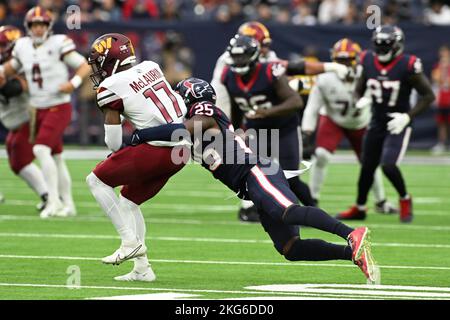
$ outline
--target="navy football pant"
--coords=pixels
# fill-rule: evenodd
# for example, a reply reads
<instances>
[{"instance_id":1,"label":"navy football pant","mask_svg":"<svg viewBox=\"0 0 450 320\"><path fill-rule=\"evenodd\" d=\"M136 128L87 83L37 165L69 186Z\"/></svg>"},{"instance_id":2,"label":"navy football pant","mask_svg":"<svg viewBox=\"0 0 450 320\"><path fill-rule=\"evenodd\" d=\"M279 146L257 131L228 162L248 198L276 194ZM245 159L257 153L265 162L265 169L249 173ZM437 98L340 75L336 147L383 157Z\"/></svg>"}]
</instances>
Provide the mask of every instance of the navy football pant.
<instances>
[{"instance_id":1,"label":"navy football pant","mask_svg":"<svg viewBox=\"0 0 450 320\"><path fill-rule=\"evenodd\" d=\"M374 175L376 169L380 164L384 173L397 191L400 197L405 197L407 194L405 183L398 166L403 157L408 145L411 132L411 128L407 127L403 132L397 135L393 135L383 128L379 128L375 127L368 130L364 138L361 162L361 168L358 183L358 190L357 205L366 205L368 193L373 183Z\"/></svg>"},{"instance_id":2,"label":"navy football pant","mask_svg":"<svg viewBox=\"0 0 450 320\"><path fill-rule=\"evenodd\" d=\"M338 259L351 260L351 250L349 246L336 245L317 239L301 240L299 232L299 225L309 226L338 235L345 239L354 230L330 216L322 210L314 207L303 207L297 204L298 200L292 191L282 171L278 168L275 173L271 170L270 174L265 174L269 170L267 166L257 165L251 169L246 181L248 194L250 198L257 207L262 225L271 238L277 251L291 261L304 260L331 260Z\"/></svg>"}]
</instances>

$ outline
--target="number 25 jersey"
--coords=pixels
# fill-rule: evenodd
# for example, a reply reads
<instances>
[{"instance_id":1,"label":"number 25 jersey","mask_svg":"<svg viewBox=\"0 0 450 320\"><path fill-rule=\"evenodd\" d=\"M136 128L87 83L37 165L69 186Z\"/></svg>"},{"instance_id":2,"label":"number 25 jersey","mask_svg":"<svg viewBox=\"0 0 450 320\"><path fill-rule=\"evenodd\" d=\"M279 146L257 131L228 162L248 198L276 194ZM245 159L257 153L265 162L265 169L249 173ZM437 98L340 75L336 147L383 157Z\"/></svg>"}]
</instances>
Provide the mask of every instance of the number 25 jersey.
<instances>
[{"instance_id":1,"label":"number 25 jersey","mask_svg":"<svg viewBox=\"0 0 450 320\"><path fill-rule=\"evenodd\" d=\"M386 64L382 64L374 53L370 51L362 52L360 59L364 70L364 74L367 80L366 84L372 98L372 115L371 126L386 126L386 123L391 120L387 113L407 113L410 109L410 95L413 88L410 81L410 77L423 72L421 60L417 57L413 55L403 54L399 55L390 62Z\"/></svg>"}]
</instances>

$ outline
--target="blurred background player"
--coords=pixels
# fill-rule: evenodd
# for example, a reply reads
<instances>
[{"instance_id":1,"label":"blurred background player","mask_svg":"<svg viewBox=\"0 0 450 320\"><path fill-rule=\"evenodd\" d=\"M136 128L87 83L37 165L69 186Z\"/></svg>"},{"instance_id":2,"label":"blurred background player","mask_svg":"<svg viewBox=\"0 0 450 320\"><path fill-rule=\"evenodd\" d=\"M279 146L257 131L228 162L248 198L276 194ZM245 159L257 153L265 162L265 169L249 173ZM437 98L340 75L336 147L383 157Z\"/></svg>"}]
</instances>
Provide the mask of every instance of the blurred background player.
<instances>
[{"instance_id":1,"label":"blurred background player","mask_svg":"<svg viewBox=\"0 0 450 320\"><path fill-rule=\"evenodd\" d=\"M340 78L334 73L324 73L317 76L316 82L312 89L304 114L301 127L304 140L304 149L309 150L314 144L312 139L320 114L314 153L310 175L309 185L312 195L315 200L319 199L321 188L325 178L327 165L338 146L344 136L348 139L356 155L360 160L363 137L370 119L370 106L368 105L361 109L356 108L353 95L355 90L357 77L361 72L361 68L356 62L361 51L360 46L348 38L344 38L335 43L331 51L331 57L332 61L346 65L353 72L344 78ZM386 213L397 213L396 209L386 201L381 172L378 168L375 174L373 189L376 203L375 207L377 212Z\"/></svg>"},{"instance_id":2,"label":"blurred background player","mask_svg":"<svg viewBox=\"0 0 450 320\"><path fill-rule=\"evenodd\" d=\"M302 99L289 85L285 72L284 64L277 62L263 63L259 62L260 44L256 39L246 36L238 35L231 40L228 50L230 58L228 62L229 66L224 68L221 80L230 96L232 105L231 112L231 120L235 128L255 129L256 136L248 139L256 139L257 151L276 159L284 170L297 170L300 164L299 141L297 128L299 124L298 117L298 110L303 107ZM315 206L310 194L308 186L297 178L289 180L290 187L303 204L309 206ZM279 145L272 145L271 129L278 130L279 134L279 141L274 141ZM267 131L267 136L262 135L263 131Z\"/></svg>"},{"instance_id":3,"label":"blurred background player","mask_svg":"<svg viewBox=\"0 0 450 320\"><path fill-rule=\"evenodd\" d=\"M450 48L447 46L442 46L439 51L439 61L432 72L432 79L437 88L437 112L436 119L438 131L438 142L431 150L433 154L438 155L446 151L450 126Z\"/></svg>"},{"instance_id":4,"label":"blurred background player","mask_svg":"<svg viewBox=\"0 0 450 320\"><path fill-rule=\"evenodd\" d=\"M63 150L63 134L71 119L72 107L70 103L70 95L82 82L89 72L89 67L84 57L75 51L75 45L72 40L65 35L52 35L53 20L52 13L40 6L35 6L27 12L24 23L28 36L17 40L12 53L12 59L1 66L0 74L0 84L4 83L5 79L15 74L20 70L24 71L28 86L30 97L30 104L33 110L31 122L31 133L34 155L38 159L48 187L48 200L47 205L41 213L41 217L76 215L76 209L73 201L71 187L71 178L62 154ZM75 70L75 75L69 80L69 67Z\"/></svg>"},{"instance_id":5,"label":"blurred background player","mask_svg":"<svg viewBox=\"0 0 450 320\"><path fill-rule=\"evenodd\" d=\"M8 78L6 82L0 89L0 121L9 131L6 140L6 148L8 156L8 160L12 171L26 182L41 199L42 202L38 205L38 209L44 209L48 197L47 187L41 170L32 161L34 160L33 147L29 140L29 121L30 117L28 107L28 95L26 92L26 80L22 77L18 75ZM7 25L0 27L0 63L2 64L11 59L11 54L15 44L16 40L22 36L22 32L16 27Z\"/></svg>"},{"instance_id":6,"label":"blurred background player","mask_svg":"<svg viewBox=\"0 0 450 320\"><path fill-rule=\"evenodd\" d=\"M361 159L362 164L358 184L358 194L356 204L346 211L338 214L337 219L365 219L367 210L366 205L368 192L372 185L376 168L381 164L382 170L396 190L400 198L400 222L411 222L413 217L412 199L406 188L405 182L398 166L406 151L411 133L411 120L420 113L429 107L434 100L434 94L427 78L423 73L421 60L416 56L404 53L404 35L401 29L395 26L386 25L375 28L372 38L374 52L370 51L364 52L361 56L362 74L357 83L356 92L360 99L357 103L361 109L364 104L372 104L372 115L369 127L365 135ZM418 99L414 107L410 107L410 96L413 88L418 92ZM367 88L370 93L371 99L363 96Z\"/></svg>"},{"instance_id":7,"label":"blurred background player","mask_svg":"<svg viewBox=\"0 0 450 320\"><path fill-rule=\"evenodd\" d=\"M160 68L154 61L144 61L134 66L136 59L134 48L129 38L119 33L104 34L93 42L88 62L92 68L91 79L97 92L97 104L104 115L105 143L113 153L106 159L98 164L88 176L86 180L93 195L105 213L109 216L121 238L121 246L111 255L103 258L102 262L108 264L119 264L134 257L134 268L130 273L113 278L119 281L152 281L156 278L148 262L145 241L146 228L144 218L139 206L159 192L171 176L183 168L184 163L174 163L171 157L174 146L183 142L159 142L145 143L135 147L122 147L122 134L121 115L138 129L169 123L181 123L186 113L186 107L180 96L175 94ZM123 186L118 197L114 191L114 187Z\"/></svg>"},{"instance_id":8,"label":"blurred background player","mask_svg":"<svg viewBox=\"0 0 450 320\"><path fill-rule=\"evenodd\" d=\"M260 53L258 57L258 61L263 63L274 62L279 62L287 68L286 74L291 75L301 75L299 74L311 75L318 74L327 71L335 72L343 76L349 71L345 67L336 63L323 63L318 61L308 60L302 60L294 62L290 62L279 59L274 51L270 49L272 41L269 31L262 23L255 21L251 21L243 24L239 27L237 34L251 37L257 40L260 45ZM217 93L218 104L224 111L227 115L231 117L231 106L229 93L221 81L221 77L224 69L230 61L230 53L226 50L218 59L215 66L211 83ZM255 207L252 202L243 200L241 203L241 207L238 213L238 218L243 221L258 221L258 215ZM298 77L291 82L291 86L298 88L303 87ZM301 114L301 110L298 110L299 114Z\"/></svg>"}]
</instances>

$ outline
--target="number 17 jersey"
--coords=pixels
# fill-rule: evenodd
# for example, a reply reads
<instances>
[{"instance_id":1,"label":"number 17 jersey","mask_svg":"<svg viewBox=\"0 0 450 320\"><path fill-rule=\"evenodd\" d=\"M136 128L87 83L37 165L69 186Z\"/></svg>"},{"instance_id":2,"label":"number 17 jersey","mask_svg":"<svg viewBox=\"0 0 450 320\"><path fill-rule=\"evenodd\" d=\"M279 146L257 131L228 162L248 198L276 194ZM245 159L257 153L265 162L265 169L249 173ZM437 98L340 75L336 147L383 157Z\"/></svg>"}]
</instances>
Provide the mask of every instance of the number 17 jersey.
<instances>
[{"instance_id":1,"label":"number 17 jersey","mask_svg":"<svg viewBox=\"0 0 450 320\"><path fill-rule=\"evenodd\" d=\"M187 109L181 97L173 90L163 74L158 64L151 61L144 61L129 69L119 72L107 78L101 82L97 91L97 103L100 108L108 108L119 111L125 118L131 122L136 129L141 129L158 126L169 123L179 123L183 122ZM153 141L148 144L159 146L171 146L185 144L185 142Z\"/></svg>"},{"instance_id":2,"label":"number 17 jersey","mask_svg":"<svg viewBox=\"0 0 450 320\"><path fill-rule=\"evenodd\" d=\"M366 84L372 98L372 115L371 126L381 126L385 127L387 122L391 120L387 113L407 113L410 109L410 96L413 88L411 84L410 77L414 75L422 73L422 64L420 59L413 55L403 54L399 55L387 64L382 64L372 51L362 52L360 60L363 67L365 76L367 80Z\"/></svg>"}]
</instances>

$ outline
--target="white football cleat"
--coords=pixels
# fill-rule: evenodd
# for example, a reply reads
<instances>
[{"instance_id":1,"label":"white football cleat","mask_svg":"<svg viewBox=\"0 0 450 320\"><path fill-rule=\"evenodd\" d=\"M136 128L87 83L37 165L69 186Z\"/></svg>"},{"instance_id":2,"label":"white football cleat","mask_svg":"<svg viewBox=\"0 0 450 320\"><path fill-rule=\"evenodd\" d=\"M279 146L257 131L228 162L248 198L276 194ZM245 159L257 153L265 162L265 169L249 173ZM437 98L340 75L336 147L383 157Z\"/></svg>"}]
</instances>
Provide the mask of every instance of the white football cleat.
<instances>
[{"instance_id":1,"label":"white football cleat","mask_svg":"<svg viewBox=\"0 0 450 320\"><path fill-rule=\"evenodd\" d=\"M72 217L76 216L76 211L75 207L69 206L63 206L61 210L60 210L55 213L55 216L60 217Z\"/></svg>"},{"instance_id":2,"label":"white football cleat","mask_svg":"<svg viewBox=\"0 0 450 320\"><path fill-rule=\"evenodd\" d=\"M134 281L151 282L155 280L156 280L156 276L151 268L149 267L147 271L140 273L135 270L133 270L129 273L121 276L114 277L114 280L121 281Z\"/></svg>"},{"instance_id":3,"label":"white football cleat","mask_svg":"<svg viewBox=\"0 0 450 320\"><path fill-rule=\"evenodd\" d=\"M141 243L136 243L136 245L130 246L125 246L123 245L112 254L112 255L102 258L102 262L106 264L109 264L118 265L125 261L130 260L130 259L142 256L146 254L147 249L145 245Z\"/></svg>"},{"instance_id":4,"label":"white football cleat","mask_svg":"<svg viewBox=\"0 0 450 320\"><path fill-rule=\"evenodd\" d=\"M64 216L64 208L61 202L55 203L53 203L47 202L47 204L43 210L41 211L40 216L43 220L44 219L57 216Z\"/></svg>"}]
</instances>

